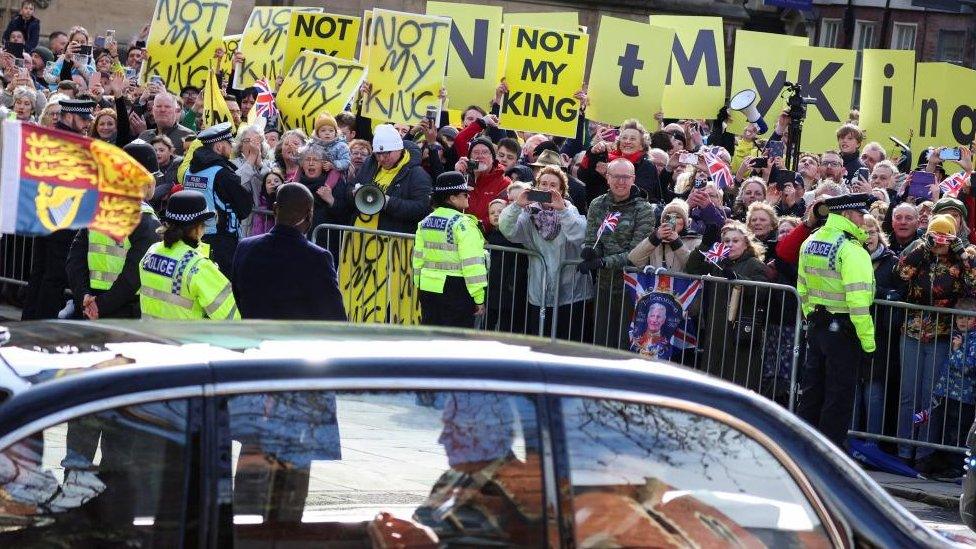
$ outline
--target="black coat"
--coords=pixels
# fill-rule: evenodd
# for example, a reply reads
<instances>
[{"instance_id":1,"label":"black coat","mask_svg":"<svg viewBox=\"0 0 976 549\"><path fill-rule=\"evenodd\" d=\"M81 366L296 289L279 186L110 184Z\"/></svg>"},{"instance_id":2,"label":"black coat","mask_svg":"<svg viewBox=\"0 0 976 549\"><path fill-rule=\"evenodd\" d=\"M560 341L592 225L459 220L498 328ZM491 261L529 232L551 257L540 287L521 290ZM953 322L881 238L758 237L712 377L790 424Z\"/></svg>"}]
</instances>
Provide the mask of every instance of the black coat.
<instances>
[{"instance_id":1,"label":"black coat","mask_svg":"<svg viewBox=\"0 0 976 549\"><path fill-rule=\"evenodd\" d=\"M90 287L90 273L87 261L89 234L87 229L78 231L73 241L67 257L66 268L69 283L75 302L76 318L84 318L83 313L82 301L85 294L95 295L99 311L99 318L140 318L139 296L137 292L141 286L139 270L141 261L150 246L161 239L156 230L161 225L156 217L148 213L143 213L139 223L128 238L131 246L126 256L122 272L110 288L104 291L93 291Z\"/></svg>"},{"instance_id":2,"label":"black coat","mask_svg":"<svg viewBox=\"0 0 976 549\"><path fill-rule=\"evenodd\" d=\"M239 242L233 261L232 288L243 319L308 320L346 320L345 312L332 253L309 242L301 232L290 226L275 225L269 233L247 238Z\"/></svg>"},{"instance_id":3,"label":"black coat","mask_svg":"<svg viewBox=\"0 0 976 549\"><path fill-rule=\"evenodd\" d=\"M379 216L378 229L388 231L404 233L416 233L418 223L424 219L431 209L430 202L432 183L431 178L421 165L421 152L417 145L410 141L404 141L404 154L410 154L410 158L406 165L397 173L386 192L388 200ZM379 169L375 156L370 156L352 182L338 184L334 190L334 194L337 198L335 207L343 210L350 216L357 214L352 198L352 192L355 186L374 182Z\"/></svg>"},{"instance_id":4,"label":"black coat","mask_svg":"<svg viewBox=\"0 0 976 549\"><path fill-rule=\"evenodd\" d=\"M25 20L21 15L17 14L9 22L2 36L3 43L6 43L9 39L11 32L16 31L20 31L23 35L25 42L25 52L30 53L37 47L39 41L40 29L40 21L34 16L29 20Z\"/></svg>"}]
</instances>

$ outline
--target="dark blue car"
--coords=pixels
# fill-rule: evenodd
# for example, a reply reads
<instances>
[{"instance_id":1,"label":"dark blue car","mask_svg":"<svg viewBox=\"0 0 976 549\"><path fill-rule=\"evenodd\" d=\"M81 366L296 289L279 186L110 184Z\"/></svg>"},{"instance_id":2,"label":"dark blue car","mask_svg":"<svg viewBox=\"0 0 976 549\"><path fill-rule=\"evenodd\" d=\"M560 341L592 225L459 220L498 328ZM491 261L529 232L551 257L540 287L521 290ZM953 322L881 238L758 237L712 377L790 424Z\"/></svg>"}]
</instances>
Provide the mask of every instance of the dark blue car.
<instances>
[{"instance_id":1,"label":"dark blue car","mask_svg":"<svg viewBox=\"0 0 976 549\"><path fill-rule=\"evenodd\" d=\"M913 518L825 439L770 401L691 371L601 349L540 339L459 331L315 323L43 323L10 324L9 339L0 349L0 543L5 547L912 547L949 544Z\"/></svg>"}]
</instances>

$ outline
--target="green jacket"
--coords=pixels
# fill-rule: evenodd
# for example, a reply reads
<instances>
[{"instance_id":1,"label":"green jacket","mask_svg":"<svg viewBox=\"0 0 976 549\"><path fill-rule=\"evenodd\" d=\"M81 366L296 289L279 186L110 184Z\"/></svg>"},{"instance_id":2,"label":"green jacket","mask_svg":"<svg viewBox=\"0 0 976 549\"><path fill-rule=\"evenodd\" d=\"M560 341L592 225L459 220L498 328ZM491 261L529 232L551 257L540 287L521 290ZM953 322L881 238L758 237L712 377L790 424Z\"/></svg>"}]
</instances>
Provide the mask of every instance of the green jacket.
<instances>
[{"instance_id":1,"label":"green jacket","mask_svg":"<svg viewBox=\"0 0 976 549\"><path fill-rule=\"evenodd\" d=\"M816 305L823 305L830 313L844 313L849 314L864 352L873 352L876 346L873 321L870 310L874 297L874 272L870 256L863 244L868 236L848 219L836 214L830 214L825 225L808 238L802 245L799 260L797 289L799 293L804 316L808 317Z\"/></svg>"},{"instance_id":2,"label":"green jacket","mask_svg":"<svg viewBox=\"0 0 976 549\"><path fill-rule=\"evenodd\" d=\"M654 222L653 207L643 198L641 190L633 186L630 197L622 202L616 203L609 192L594 199L589 206L587 214L587 225L584 246L589 246L594 248L598 257L603 257L605 268L619 270L631 265L627 255L654 230ZM597 234L607 215L616 211L621 214L614 231L605 230L597 243Z\"/></svg>"}]
</instances>

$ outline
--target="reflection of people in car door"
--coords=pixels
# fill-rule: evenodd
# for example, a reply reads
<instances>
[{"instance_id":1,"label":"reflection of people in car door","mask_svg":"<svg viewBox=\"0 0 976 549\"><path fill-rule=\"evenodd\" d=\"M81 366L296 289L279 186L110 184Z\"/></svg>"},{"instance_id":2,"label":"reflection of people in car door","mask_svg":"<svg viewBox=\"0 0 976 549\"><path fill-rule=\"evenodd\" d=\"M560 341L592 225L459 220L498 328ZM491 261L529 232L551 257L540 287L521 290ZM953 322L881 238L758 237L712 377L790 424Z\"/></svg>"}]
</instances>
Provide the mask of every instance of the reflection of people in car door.
<instances>
[{"instance_id":1,"label":"reflection of people in car door","mask_svg":"<svg viewBox=\"0 0 976 549\"><path fill-rule=\"evenodd\" d=\"M296 523L301 521L308 491L310 467L313 460L341 460L340 439L336 413L335 394L315 391L286 393L243 395L231 398L230 407L232 436L242 444L234 483L234 514L239 515L260 515L268 523Z\"/></svg>"},{"instance_id":2,"label":"reflection of people in car door","mask_svg":"<svg viewBox=\"0 0 976 549\"><path fill-rule=\"evenodd\" d=\"M544 531L542 523L543 501L540 459L534 444L527 443L526 460L520 460L513 451L516 434L514 398L486 393L457 393L448 394L442 418L444 425L438 441L444 447L451 469L442 474L432 489L427 501L414 512L413 522L397 519L384 512L368 526L375 547L395 546L394 540L410 539L415 544L428 545L464 537L468 541L482 540L506 544L535 547L544 545Z\"/></svg>"}]
</instances>

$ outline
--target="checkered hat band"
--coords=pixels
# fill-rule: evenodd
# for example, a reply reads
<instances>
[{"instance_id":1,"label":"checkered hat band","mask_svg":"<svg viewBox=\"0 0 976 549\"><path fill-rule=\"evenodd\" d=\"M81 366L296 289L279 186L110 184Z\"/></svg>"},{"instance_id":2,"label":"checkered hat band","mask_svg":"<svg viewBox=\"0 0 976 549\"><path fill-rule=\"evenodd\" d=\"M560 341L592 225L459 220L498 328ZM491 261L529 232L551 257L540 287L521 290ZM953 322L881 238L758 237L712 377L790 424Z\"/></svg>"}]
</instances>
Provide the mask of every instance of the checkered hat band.
<instances>
[{"instance_id":1,"label":"checkered hat band","mask_svg":"<svg viewBox=\"0 0 976 549\"><path fill-rule=\"evenodd\" d=\"M855 201L841 204L831 205L827 208L831 211L839 211L857 209L867 209L867 204L862 201Z\"/></svg>"},{"instance_id":2,"label":"checkered hat band","mask_svg":"<svg viewBox=\"0 0 976 549\"><path fill-rule=\"evenodd\" d=\"M80 114L92 114L94 109L93 107L79 106L62 106L61 112L65 113Z\"/></svg>"},{"instance_id":3,"label":"checkered hat band","mask_svg":"<svg viewBox=\"0 0 976 549\"><path fill-rule=\"evenodd\" d=\"M233 139L231 133L227 132L222 132L207 138L201 138L201 142L204 144L212 144L220 141L229 140Z\"/></svg>"},{"instance_id":4,"label":"checkered hat band","mask_svg":"<svg viewBox=\"0 0 976 549\"><path fill-rule=\"evenodd\" d=\"M193 220L198 217L207 213L208 212L204 211L199 212L186 214L177 214L166 211L166 218L172 220L182 222L188 222Z\"/></svg>"},{"instance_id":5,"label":"checkered hat band","mask_svg":"<svg viewBox=\"0 0 976 549\"><path fill-rule=\"evenodd\" d=\"M470 188L465 184L459 184L455 185L446 187L434 187L434 192L442 193L451 192L469 192Z\"/></svg>"}]
</instances>

